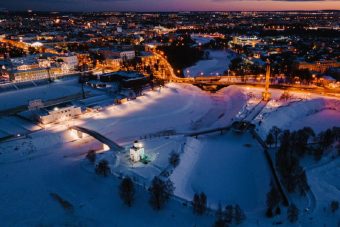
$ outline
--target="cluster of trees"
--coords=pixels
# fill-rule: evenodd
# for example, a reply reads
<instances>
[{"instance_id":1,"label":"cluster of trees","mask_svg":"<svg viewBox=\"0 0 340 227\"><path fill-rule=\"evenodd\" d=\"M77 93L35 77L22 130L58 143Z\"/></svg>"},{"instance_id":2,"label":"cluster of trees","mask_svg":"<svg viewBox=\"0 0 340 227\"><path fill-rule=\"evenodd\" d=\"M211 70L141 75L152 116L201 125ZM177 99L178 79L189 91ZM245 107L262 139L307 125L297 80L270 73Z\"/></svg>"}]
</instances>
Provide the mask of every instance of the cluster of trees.
<instances>
[{"instance_id":1,"label":"cluster of trees","mask_svg":"<svg viewBox=\"0 0 340 227\"><path fill-rule=\"evenodd\" d=\"M88 44L86 43L67 43L66 48L65 46L65 51L76 52L85 52L89 50L90 48Z\"/></svg>"},{"instance_id":2,"label":"cluster of trees","mask_svg":"<svg viewBox=\"0 0 340 227\"><path fill-rule=\"evenodd\" d=\"M157 176L152 180L151 185L148 190L150 194L149 202L152 208L156 210L159 210L163 208L173 194L175 188L173 184L170 179L163 179ZM240 225L246 218L244 212L239 205L227 205L223 211L220 205L216 213L217 219L214 226L220 226L225 227L234 224ZM123 178L119 186L118 194L123 203L128 207L132 207L135 200L136 189L133 180L128 176ZM206 212L207 208L207 195L203 192L201 193L195 193L192 203L193 212L198 215L202 215ZM110 173L110 168L106 160L101 160L96 166L95 170L98 175L106 176ZM179 164L179 156L176 152L172 152L169 158L169 163L175 167ZM96 163L96 154L94 150L90 150L85 157L92 163Z\"/></svg>"},{"instance_id":3,"label":"cluster of trees","mask_svg":"<svg viewBox=\"0 0 340 227\"><path fill-rule=\"evenodd\" d=\"M125 177L121 182L119 186L119 195L123 202L125 204L129 207L131 207L135 199L135 187L133 182L131 178L129 177Z\"/></svg>"},{"instance_id":4,"label":"cluster of trees","mask_svg":"<svg viewBox=\"0 0 340 227\"><path fill-rule=\"evenodd\" d=\"M325 151L336 141L340 140L340 127L334 127L325 131L323 131L316 135L312 129L308 127L304 128L294 132L289 132L291 137L291 141L296 145L295 147L298 155L301 157L307 154L313 155L316 160L320 160ZM284 134L280 129L275 126L269 131L266 140L267 145L271 147L274 143L276 148L280 138L282 139ZM311 137L313 139L311 144L308 144L308 139L309 141Z\"/></svg>"},{"instance_id":5,"label":"cluster of trees","mask_svg":"<svg viewBox=\"0 0 340 227\"><path fill-rule=\"evenodd\" d=\"M277 147L280 142L276 158L276 163L278 170L282 177L283 183L288 191L289 192L293 192L298 191L302 194L306 193L309 189L305 172L300 164L300 159L307 155L313 155L316 160L320 160L322 156L325 152L335 141L339 141L340 137L340 128L334 127L316 135L312 129L308 127L295 131L291 132L287 130L282 131L278 128L274 126L267 135L266 142L270 148L273 144Z\"/></svg>"},{"instance_id":6,"label":"cluster of trees","mask_svg":"<svg viewBox=\"0 0 340 227\"><path fill-rule=\"evenodd\" d=\"M175 189L173 183L170 179L164 180L156 176L152 181L151 185L149 189L150 195L150 201L149 199L150 204L155 210L159 210L163 208L166 203L170 198L173 193L174 189Z\"/></svg>"},{"instance_id":7,"label":"cluster of trees","mask_svg":"<svg viewBox=\"0 0 340 227\"><path fill-rule=\"evenodd\" d=\"M5 55L5 58L8 53L8 57L11 58L22 57L26 56L24 49L9 45L10 44L1 44L0 47L0 53Z\"/></svg>"},{"instance_id":8,"label":"cluster of trees","mask_svg":"<svg viewBox=\"0 0 340 227\"><path fill-rule=\"evenodd\" d=\"M279 137L281 133L281 129L277 128L279 127L273 126L269 132L267 136L266 141L267 145L268 145L271 147L274 143L276 148L277 146L279 141Z\"/></svg>"},{"instance_id":9,"label":"cluster of trees","mask_svg":"<svg viewBox=\"0 0 340 227\"><path fill-rule=\"evenodd\" d=\"M95 170L96 174L103 176L108 176L111 170L109 166L109 164L107 160L102 160L96 165Z\"/></svg>"},{"instance_id":10,"label":"cluster of trees","mask_svg":"<svg viewBox=\"0 0 340 227\"><path fill-rule=\"evenodd\" d=\"M173 167L177 167L178 166L180 162L180 158L179 154L173 151L170 155L169 158L169 162Z\"/></svg>"},{"instance_id":11,"label":"cluster of trees","mask_svg":"<svg viewBox=\"0 0 340 227\"><path fill-rule=\"evenodd\" d=\"M171 181L164 181L157 177L155 177L150 188L150 203L153 208L157 210L160 210L168 200L173 192L174 187ZM233 224L240 225L246 218L244 212L239 205L227 205L224 209L219 205L216 215L215 227L226 227ZM132 206L135 199L135 187L133 182L130 177L125 177L121 182L119 186L119 195L122 200L128 207ZM273 185L267 195L267 205L268 207L266 215L267 217L271 217L281 214L281 210L279 205L282 199L279 193ZM198 215L202 215L206 212L207 206L207 196L203 193L195 193L192 203L194 213ZM298 220L300 211L294 203L291 203L287 210L287 217L290 223L294 223ZM339 209L339 201L333 200L330 204L330 209L333 214Z\"/></svg>"},{"instance_id":12,"label":"cluster of trees","mask_svg":"<svg viewBox=\"0 0 340 227\"><path fill-rule=\"evenodd\" d=\"M159 49L165 53L169 62L176 70L180 70L180 73L182 73L184 69L193 65L199 60L203 58L204 53L203 51L196 47L192 47L192 43L188 42L184 42L186 41L184 39L181 43L175 42L174 42L169 46L159 47Z\"/></svg>"},{"instance_id":13,"label":"cluster of trees","mask_svg":"<svg viewBox=\"0 0 340 227\"><path fill-rule=\"evenodd\" d=\"M340 127L334 127L332 128L327 130L319 133L317 139L319 143L319 147L324 150L329 148L335 141L340 141Z\"/></svg>"},{"instance_id":14,"label":"cluster of trees","mask_svg":"<svg viewBox=\"0 0 340 227\"><path fill-rule=\"evenodd\" d=\"M97 175L104 176L104 177L108 176L111 170L109 165L108 161L104 159L104 160L99 161L98 164L95 165L95 171ZM86 156L86 159L89 160L90 163L95 164L97 158L96 155L96 151L94 150L89 150Z\"/></svg>"},{"instance_id":15,"label":"cluster of trees","mask_svg":"<svg viewBox=\"0 0 340 227\"><path fill-rule=\"evenodd\" d=\"M280 203L282 202L282 198L280 193L278 191L272 183L271 185L271 189L267 194L267 199L266 204L267 202L267 208L266 215L269 219L270 218L274 216L282 214L281 213ZM299 210L295 204L293 203L291 203L288 208L287 211L287 216L288 220L292 223L294 223L298 220L299 214Z\"/></svg>"},{"instance_id":16,"label":"cluster of trees","mask_svg":"<svg viewBox=\"0 0 340 227\"><path fill-rule=\"evenodd\" d=\"M339 202L335 200L333 200L330 204L330 209L332 213L335 213L339 208Z\"/></svg>"},{"instance_id":17,"label":"cluster of trees","mask_svg":"<svg viewBox=\"0 0 340 227\"><path fill-rule=\"evenodd\" d=\"M94 164L96 160L96 154L95 150L89 150L86 156L86 157L90 162Z\"/></svg>"},{"instance_id":18,"label":"cluster of trees","mask_svg":"<svg viewBox=\"0 0 340 227\"><path fill-rule=\"evenodd\" d=\"M257 64L252 64L243 60L243 59L239 57L237 58L233 58L235 59L231 60L231 65L230 63L229 70L230 70L235 74L239 76L251 75L255 75L264 74L265 72L265 67L262 66Z\"/></svg>"},{"instance_id":19,"label":"cluster of trees","mask_svg":"<svg viewBox=\"0 0 340 227\"><path fill-rule=\"evenodd\" d=\"M292 223L294 223L298 220L299 214L299 210L295 204L293 203L291 204L290 204L287 210L287 216L288 220Z\"/></svg>"},{"instance_id":20,"label":"cluster of trees","mask_svg":"<svg viewBox=\"0 0 340 227\"><path fill-rule=\"evenodd\" d=\"M230 225L234 224L238 225L242 223L246 218L244 211L242 210L240 206L236 204L237 205L227 205L223 211L221 206L220 205L216 213L216 218L217 218L214 225L216 227L227 227Z\"/></svg>"},{"instance_id":21,"label":"cluster of trees","mask_svg":"<svg viewBox=\"0 0 340 227\"><path fill-rule=\"evenodd\" d=\"M149 189L150 195L150 201L149 199L150 204L155 210L159 210L164 207L166 203L170 198L173 193L174 189L173 183L169 180L163 180L156 176L153 180ZM135 187L133 182L130 177L125 177L121 182L119 186L119 195L123 202L125 204L129 207L132 206L135 199ZM96 166L95 170L98 175L106 176L110 173L110 168L106 160L101 160ZM96 155L91 150L87 155L88 160L94 163Z\"/></svg>"},{"instance_id":22,"label":"cluster of trees","mask_svg":"<svg viewBox=\"0 0 340 227\"><path fill-rule=\"evenodd\" d=\"M307 151L307 143L312 131L308 127L303 129L292 133L288 130L283 131L281 137L280 146L278 150L276 158L276 162L277 168L282 177L283 184L284 184L288 192L294 192L298 190L303 196L309 189L306 174L304 170L300 164L300 159Z\"/></svg>"},{"instance_id":23,"label":"cluster of trees","mask_svg":"<svg viewBox=\"0 0 340 227\"><path fill-rule=\"evenodd\" d=\"M149 199L150 204L155 210L159 210L164 207L166 203L170 198L174 190L174 186L170 179L164 180L156 176L153 180L149 189L150 195L150 201ZM122 200L127 206L131 207L133 204L135 196L135 187L133 182L130 177L125 177L121 182L119 189L119 195ZM107 160L102 160L96 165L95 170L96 174L103 176L108 176L110 172L110 168L109 164ZM91 150L87 153L86 157L90 162L94 164L96 160L96 154L94 150Z\"/></svg>"},{"instance_id":24,"label":"cluster of trees","mask_svg":"<svg viewBox=\"0 0 340 227\"><path fill-rule=\"evenodd\" d=\"M282 198L280 193L274 185L275 184L271 184L271 188L269 192L267 193L267 197L266 201L267 207L266 216L270 218L276 215L282 214L281 213L280 203L282 202Z\"/></svg>"},{"instance_id":25,"label":"cluster of trees","mask_svg":"<svg viewBox=\"0 0 340 227\"><path fill-rule=\"evenodd\" d=\"M194 213L198 215L202 215L206 212L207 206L207 196L203 192L201 193L195 193L193 199L192 204Z\"/></svg>"}]
</instances>

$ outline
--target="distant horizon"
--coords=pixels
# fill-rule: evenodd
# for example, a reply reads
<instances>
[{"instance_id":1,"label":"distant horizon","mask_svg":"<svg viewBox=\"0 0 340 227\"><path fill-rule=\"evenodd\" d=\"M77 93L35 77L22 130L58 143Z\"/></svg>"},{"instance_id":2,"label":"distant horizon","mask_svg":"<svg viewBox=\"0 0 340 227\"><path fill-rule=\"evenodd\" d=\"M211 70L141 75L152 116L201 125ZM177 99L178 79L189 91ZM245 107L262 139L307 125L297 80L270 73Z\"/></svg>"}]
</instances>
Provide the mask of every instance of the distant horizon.
<instances>
[{"instance_id":1,"label":"distant horizon","mask_svg":"<svg viewBox=\"0 0 340 227\"><path fill-rule=\"evenodd\" d=\"M62 12L185 12L189 11L191 12L242 11L305 11L328 10L340 10L340 0L184 0L186 1L180 0L11 0L0 3L0 8L4 8L10 11L25 11L29 10L45 12L51 12L55 11Z\"/></svg>"},{"instance_id":2,"label":"distant horizon","mask_svg":"<svg viewBox=\"0 0 340 227\"><path fill-rule=\"evenodd\" d=\"M233 12L311 12L336 11L340 11L339 9L332 9L310 10L182 10L174 11L176 10L166 11L160 11L162 10L154 11L147 11L125 10L111 10L113 11L107 10L99 10L93 11L81 10L77 11L73 10L74 11L62 10L36 10L30 9L24 10L12 10L5 8L0 8L0 10L5 10L9 12L25 13L29 13L30 10L33 12L38 13L91 13L204 13L204 12L208 13Z\"/></svg>"}]
</instances>

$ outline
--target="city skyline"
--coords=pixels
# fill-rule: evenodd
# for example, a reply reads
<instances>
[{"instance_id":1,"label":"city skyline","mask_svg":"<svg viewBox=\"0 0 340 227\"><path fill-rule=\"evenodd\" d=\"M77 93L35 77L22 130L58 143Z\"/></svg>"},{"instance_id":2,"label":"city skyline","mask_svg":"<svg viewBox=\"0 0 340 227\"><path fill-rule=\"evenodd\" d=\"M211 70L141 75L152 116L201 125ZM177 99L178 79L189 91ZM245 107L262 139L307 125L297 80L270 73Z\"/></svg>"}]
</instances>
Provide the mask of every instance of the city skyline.
<instances>
[{"instance_id":1,"label":"city skyline","mask_svg":"<svg viewBox=\"0 0 340 227\"><path fill-rule=\"evenodd\" d=\"M335 10L340 10L340 0L285 0L280 1L266 0L247 1L237 0L189 0L185 1L175 0L164 0L160 1L156 0L58 0L53 1L49 0L44 1L38 0L15 0L2 3L0 3L0 8L4 8L10 10L25 10L50 11L264 11L287 10L326 10L330 9Z\"/></svg>"},{"instance_id":2,"label":"city skyline","mask_svg":"<svg viewBox=\"0 0 340 227\"><path fill-rule=\"evenodd\" d=\"M339 1L301 0L93 0L0 0L0 226L160 226L164 227L209 226L217 227L248 226L288 227L293 226L340 226L340 95L340 16Z\"/></svg>"}]
</instances>

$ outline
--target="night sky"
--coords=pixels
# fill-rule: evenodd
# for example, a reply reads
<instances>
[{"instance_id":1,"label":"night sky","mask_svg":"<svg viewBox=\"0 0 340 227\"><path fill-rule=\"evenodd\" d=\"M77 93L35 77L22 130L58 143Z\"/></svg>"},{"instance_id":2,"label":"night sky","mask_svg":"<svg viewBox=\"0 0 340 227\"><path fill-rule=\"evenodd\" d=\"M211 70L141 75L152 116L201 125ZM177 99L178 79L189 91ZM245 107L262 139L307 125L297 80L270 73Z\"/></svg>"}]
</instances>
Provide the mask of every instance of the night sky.
<instances>
[{"instance_id":1,"label":"night sky","mask_svg":"<svg viewBox=\"0 0 340 227\"><path fill-rule=\"evenodd\" d=\"M332 9L340 10L340 0L275 0L249 0L245 1L239 0L0 0L0 8L5 8L11 10L28 10L26 9L49 11L188 11L201 10L199 11L212 10L309 10Z\"/></svg>"}]
</instances>

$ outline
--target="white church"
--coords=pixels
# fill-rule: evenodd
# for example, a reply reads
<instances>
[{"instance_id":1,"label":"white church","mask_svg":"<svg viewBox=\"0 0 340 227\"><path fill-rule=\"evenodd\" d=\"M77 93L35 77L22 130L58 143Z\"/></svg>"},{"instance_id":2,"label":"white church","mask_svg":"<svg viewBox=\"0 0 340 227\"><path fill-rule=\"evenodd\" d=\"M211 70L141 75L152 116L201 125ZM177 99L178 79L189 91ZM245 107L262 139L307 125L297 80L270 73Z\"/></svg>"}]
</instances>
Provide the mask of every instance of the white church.
<instances>
[{"instance_id":1,"label":"white church","mask_svg":"<svg viewBox=\"0 0 340 227\"><path fill-rule=\"evenodd\" d=\"M133 145L130 149L130 159L134 162L138 162L142 159L144 158L144 149L143 144L138 141L135 141Z\"/></svg>"}]
</instances>

